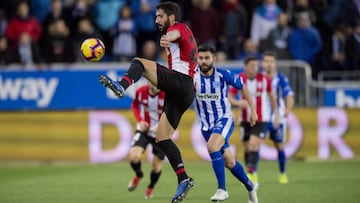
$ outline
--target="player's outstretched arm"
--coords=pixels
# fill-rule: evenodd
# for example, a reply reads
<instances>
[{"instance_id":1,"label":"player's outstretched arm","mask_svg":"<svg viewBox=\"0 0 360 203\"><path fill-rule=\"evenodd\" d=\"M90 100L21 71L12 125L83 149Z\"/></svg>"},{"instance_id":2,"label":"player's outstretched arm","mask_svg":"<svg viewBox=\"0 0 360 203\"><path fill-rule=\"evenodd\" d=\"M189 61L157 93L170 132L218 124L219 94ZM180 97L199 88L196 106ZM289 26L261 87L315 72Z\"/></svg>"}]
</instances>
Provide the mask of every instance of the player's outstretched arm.
<instances>
[{"instance_id":1,"label":"player's outstretched arm","mask_svg":"<svg viewBox=\"0 0 360 203\"><path fill-rule=\"evenodd\" d=\"M179 31L177 30L174 30L170 31L165 35L162 36L160 40L160 46L163 47L169 47L169 43L176 40L181 37L181 35Z\"/></svg>"}]
</instances>

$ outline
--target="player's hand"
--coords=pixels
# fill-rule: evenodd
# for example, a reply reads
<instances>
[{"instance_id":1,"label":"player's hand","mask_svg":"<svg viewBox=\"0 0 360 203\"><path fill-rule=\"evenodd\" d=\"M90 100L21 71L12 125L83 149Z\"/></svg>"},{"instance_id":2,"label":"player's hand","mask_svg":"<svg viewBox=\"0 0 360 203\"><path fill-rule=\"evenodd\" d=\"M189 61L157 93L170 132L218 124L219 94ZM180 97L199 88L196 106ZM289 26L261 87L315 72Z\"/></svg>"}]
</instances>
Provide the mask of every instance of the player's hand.
<instances>
[{"instance_id":1,"label":"player's hand","mask_svg":"<svg viewBox=\"0 0 360 203\"><path fill-rule=\"evenodd\" d=\"M168 47L169 47L169 41L166 35L163 35L160 40L160 46L165 48Z\"/></svg>"},{"instance_id":2,"label":"player's hand","mask_svg":"<svg viewBox=\"0 0 360 203\"><path fill-rule=\"evenodd\" d=\"M279 113L275 113L273 123L274 128L277 129L279 127L280 123L280 118Z\"/></svg>"},{"instance_id":3,"label":"player's hand","mask_svg":"<svg viewBox=\"0 0 360 203\"><path fill-rule=\"evenodd\" d=\"M241 108L242 109L247 108L248 104L248 102L244 99L242 99L238 101L237 106Z\"/></svg>"},{"instance_id":4,"label":"player's hand","mask_svg":"<svg viewBox=\"0 0 360 203\"><path fill-rule=\"evenodd\" d=\"M258 115L257 115L256 111L252 111L250 117L250 123L251 127L255 125L258 119Z\"/></svg>"},{"instance_id":5,"label":"player's hand","mask_svg":"<svg viewBox=\"0 0 360 203\"><path fill-rule=\"evenodd\" d=\"M145 121L140 121L139 123L139 127L140 129L139 130L144 133L145 131L146 133L149 129L149 123L148 123Z\"/></svg>"}]
</instances>

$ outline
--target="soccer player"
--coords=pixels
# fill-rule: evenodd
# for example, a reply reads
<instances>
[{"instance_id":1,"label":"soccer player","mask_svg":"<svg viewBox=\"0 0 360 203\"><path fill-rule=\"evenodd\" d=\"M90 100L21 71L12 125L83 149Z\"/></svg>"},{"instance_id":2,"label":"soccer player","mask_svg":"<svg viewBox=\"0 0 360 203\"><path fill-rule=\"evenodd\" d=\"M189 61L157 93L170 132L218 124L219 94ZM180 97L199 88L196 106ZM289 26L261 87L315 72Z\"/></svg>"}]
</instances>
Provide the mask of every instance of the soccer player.
<instances>
[{"instance_id":1,"label":"soccer player","mask_svg":"<svg viewBox=\"0 0 360 203\"><path fill-rule=\"evenodd\" d=\"M229 90L229 100L232 105L240 107L242 109L241 122L244 132L242 139L245 146L245 152L244 157L247 169L248 176L252 181L257 182L258 180L257 173L257 166L259 159L259 149L262 142L265 137L265 131L267 124L270 120L270 111L272 110L274 113L273 127L277 128L279 124L279 114L277 109L276 98L271 85L270 78L259 71L259 63L257 59L249 56L244 62L245 66L244 72L239 74L246 85L254 100L258 117L258 122L253 126L250 125L250 110L246 101L242 99L238 100L235 97L238 91L235 87ZM241 98L245 98L243 94Z\"/></svg>"},{"instance_id":2,"label":"soccer player","mask_svg":"<svg viewBox=\"0 0 360 203\"><path fill-rule=\"evenodd\" d=\"M273 123L269 122L266 129L266 133L269 132L270 138L273 142L278 152L278 157L279 169L280 173L278 178L281 184L286 184L289 182L286 173L286 155L284 149L284 140L286 132L286 117L291 111L294 104L293 92L288 80L284 75L277 72L276 63L276 53L267 51L263 53L262 62L262 66L266 75L271 78L271 82L273 90L276 96L277 100L278 109L280 117L280 124L278 128L274 128ZM272 121L274 118L272 115Z\"/></svg>"},{"instance_id":3,"label":"soccer player","mask_svg":"<svg viewBox=\"0 0 360 203\"><path fill-rule=\"evenodd\" d=\"M144 152L147 146L151 143L153 147L153 151L152 152L154 155L152 163L152 168L150 176L150 182L145 193L145 198L148 199L153 197L153 191L154 187L158 180L161 174L162 162L164 158L164 154L159 150L157 145L155 141L155 131L159 121L163 109L165 94L150 83L147 84L140 87L136 90L135 97L132 103L131 107L135 117L137 121L137 125L135 135L133 139L132 145L129 156L130 162L131 167L135 173L135 177L129 182L128 190L133 192L144 175L141 166L141 156Z\"/></svg>"},{"instance_id":4,"label":"soccer player","mask_svg":"<svg viewBox=\"0 0 360 203\"><path fill-rule=\"evenodd\" d=\"M109 88L120 98L125 96L125 90L131 85L136 82L143 76L147 79L159 89L165 91L164 111L160 118L156 134L156 139L159 146L169 160L172 167L177 176L178 182L177 190L172 199L172 203L176 203L181 201L186 197L187 193L193 186L195 182L192 178L187 175L180 151L171 138L172 134L178 126L180 120L183 114L193 102L195 94L193 79L197 62L197 55L198 55L196 42L191 30L185 23L179 23L179 8L175 3L169 2L160 3L156 8L156 18L155 22L160 30L163 34L160 40L160 46L166 49L168 56L168 63L169 69L153 61L137 57L133 59L127 72L120 81L115 81L104 75L99 76L99 80L104 86Z\"/></svg>"},{"instance_id":5,"label":"soccer player","mask_svg":"<svg viewBox=\"0 0 360 203\"><path fill-rule=\"evenodd\" d=\"M257 114L250 94L248 90L244 85L241 78L237 75L231 73L230 71L214 67L215 59L215 48L209 45L201 45L198 50L199 54L198 59L198 65L201 73L195 76L196 99L195 106L198 118L202 125L201 130L203 136L207 142L207 146L212 162L213 170L217 179L218 188L214 195L209 199L213 201L221 201L225 200L229 197L225 183L225 173L224 168L227 167L236 178L244 184L249 193L249 203L258 203L257 192L258 185L249 180L240 163L236 160L229 147L228 141L234 129L234 121L230 103L227 97L230 84L241 91L247 100L250 107L250 125L255 125L257 118Z\"/></svg>"}]
</instances>

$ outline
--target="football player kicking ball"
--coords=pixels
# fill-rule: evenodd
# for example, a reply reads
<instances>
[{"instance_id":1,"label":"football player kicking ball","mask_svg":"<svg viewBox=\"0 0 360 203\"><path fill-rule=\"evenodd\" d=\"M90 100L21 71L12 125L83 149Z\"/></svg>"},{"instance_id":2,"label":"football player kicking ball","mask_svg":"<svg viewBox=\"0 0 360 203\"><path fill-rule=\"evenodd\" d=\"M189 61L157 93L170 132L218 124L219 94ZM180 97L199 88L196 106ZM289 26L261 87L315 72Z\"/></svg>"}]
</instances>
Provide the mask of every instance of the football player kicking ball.
<instances>
[{"instance_id":1,"label":"football player kicking ball","mask_svg":"<svg viewBox=\"0 0 360 203\"><path fill-rule=\"evenodd\" d=\"M149 143L153 148L152 152L154 155L152 163L152 169L150 175L150 182L145 193L145 198L148 199L153 197L153 192L155 184L157 183L161 174L162 164L163 159L164 161L164 155L159 149L155 141L155 132L161 113L163 109L165 93L159 90L153 85L149 83L150 84L139 87L136 91L134 100L133 100L131 108L137 121L136 131L133 140L132 145L129 156L130 162L131 167L135 173L135 177L131 180L128 186L128 191L134 191L140 181L144 176L143 172L141 168L141 157Z\"/></svg>"},{"instance_id":2,"label":"football player kicking ball","mask_svg":"<svg viewBox=\"0 0 360 203\"><path fill-rule=\"evenodd\" d=\"M231 85L242 91L243 95L247 100L251 110L250 121L252 126L256 124L257 116L251 95L239 76L231 73L230 71L214 67L215 60L215 48L208 45L201 45L198 50L199 54L198 61L200 73L195 76L196 99L195 106L197 114L197 118L201 121L201 128L202 134L207 142L207 146L211 159L212 165L217 181L218 186L217 190L210 200L215 201L221 201L225 200L229 197L225 183L225 165L239 181L243 183L249 193L249 203L258 203L257 192L258 184L250 181L240 163L236 160L229 147L228 141L234 129L234 121L230 103L227 96L229 86Z\"/></svg>"},{"instance_id":3,"label":"football player kicking ball","mask_svg":"<svg viewBox=\"0 0 360 203\"><path fill-rule=\"evenodd\" d=\"M164 47L168 55L168 68L165 67L154 61L136 57L133 59L127 72L120 81L115 81L104 75L99 76L99 80L104 86L109 88L120 98L125 97L125 91L128 87L136 82L143 76L159 89L165 92L164 110L160 118L156 134L156 140L158 145L168 159L174 171L177 176L178 184L177 190L171 201L173 203L181 202L186 196L188 192L194 185L194 180L187 175L180 151L176 145L171 139L174 132L177 128L180 120L183 114L193 102L195 94L193 79L197 62L197 54L198 56L196 41L190 29L186 24L178 22L180 10L176 4L171 2L164 2L156 6L156 23L159 29L163 34L160 40L160 46Z\"/></svg>"}]
</instances>

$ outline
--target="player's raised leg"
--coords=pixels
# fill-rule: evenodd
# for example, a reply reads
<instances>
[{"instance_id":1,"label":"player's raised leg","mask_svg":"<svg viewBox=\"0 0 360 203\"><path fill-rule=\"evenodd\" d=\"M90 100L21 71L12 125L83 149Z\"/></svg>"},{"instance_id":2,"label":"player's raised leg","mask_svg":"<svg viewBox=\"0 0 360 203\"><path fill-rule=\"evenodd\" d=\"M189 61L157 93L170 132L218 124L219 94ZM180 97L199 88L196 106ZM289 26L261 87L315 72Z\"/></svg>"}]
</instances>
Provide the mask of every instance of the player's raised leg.
<instances>
[{"instance_id":1,"label":"player's raised leg","mask_svg":"<svg viewBox=\"0 0 360 203\"><path fill-rule=\"evenodd\" d=\"M153 85L157 86L157 66L156 62L147 59L135 57L131 62L130 66L128 70L125 74L120 81L117 81L112 79L105 75L100 75L99 78L100 83L106 87L110 88L114 93L117 97L121 98L125 96L125 92L127 88L136 82L143 76L150 81Z\"/></svg>"}]
</instances>

